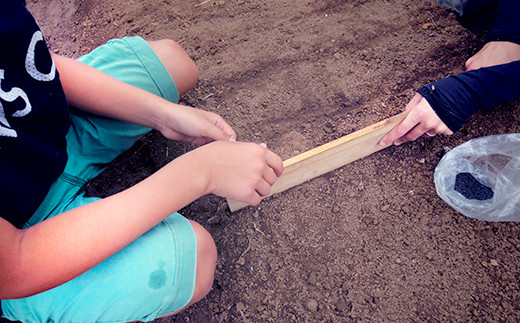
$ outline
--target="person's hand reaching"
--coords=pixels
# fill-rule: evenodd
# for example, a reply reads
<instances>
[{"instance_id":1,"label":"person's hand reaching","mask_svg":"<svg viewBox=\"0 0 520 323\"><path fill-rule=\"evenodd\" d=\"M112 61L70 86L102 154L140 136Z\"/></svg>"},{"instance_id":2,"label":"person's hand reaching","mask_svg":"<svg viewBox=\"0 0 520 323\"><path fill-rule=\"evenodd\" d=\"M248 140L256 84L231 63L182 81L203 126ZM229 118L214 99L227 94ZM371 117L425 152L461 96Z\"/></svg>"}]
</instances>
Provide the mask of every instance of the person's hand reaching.
<instances>
[{"instance_id":1,"label":"person's hand reaching","mask_svg":"<svg viewBox=\"0 0 520 323\"><path fill-rule=\"evenodd\" d=\"M452 135L453 133L437 115L428 102L423 96L417 93L407 105L405 110L409 112L407 116L379 141L379 146L386 146L392 143L396 146L406 142L415 140L423 135L434 136L438 134Z\"/></svg>"}]
</instances>

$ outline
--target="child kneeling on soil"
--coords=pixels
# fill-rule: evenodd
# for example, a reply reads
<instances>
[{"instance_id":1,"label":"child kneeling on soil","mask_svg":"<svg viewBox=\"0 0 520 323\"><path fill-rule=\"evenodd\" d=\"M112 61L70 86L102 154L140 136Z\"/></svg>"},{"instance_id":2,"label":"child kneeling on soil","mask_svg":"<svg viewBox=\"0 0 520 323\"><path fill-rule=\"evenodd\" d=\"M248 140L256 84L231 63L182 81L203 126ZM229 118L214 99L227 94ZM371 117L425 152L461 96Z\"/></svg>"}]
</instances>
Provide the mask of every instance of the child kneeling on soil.
<instances>
[{"instance_id":1,"label":"child kneeling on soil","mask_svg":"<svg viewBox=\"0 0 520 323\"><path fill-rule=\"evenodd\" d=\"M43 321L76 322L150 320L179 311L204 297L212 286L216 260L216 247L210 234L198 224L175 212L203 195L211 193L257 205L262 195L267 195L283 168L281 159L263 145L235 142L236 134L222 118L215 114L173 103L197 82L198 70L186 53L173 41L165 40L148 42L138 37L110 41L77 61L50 54L36 23L22 0L8 0L3 3L0 15L0 117L0 291L2 317L23 322ZM190 141L202 146L174 160L137 185L105 199L86 197L82 189L85 183L103 171L107 164L151 129L156 129L169 139Z\"/></svg>"}]
</instances>

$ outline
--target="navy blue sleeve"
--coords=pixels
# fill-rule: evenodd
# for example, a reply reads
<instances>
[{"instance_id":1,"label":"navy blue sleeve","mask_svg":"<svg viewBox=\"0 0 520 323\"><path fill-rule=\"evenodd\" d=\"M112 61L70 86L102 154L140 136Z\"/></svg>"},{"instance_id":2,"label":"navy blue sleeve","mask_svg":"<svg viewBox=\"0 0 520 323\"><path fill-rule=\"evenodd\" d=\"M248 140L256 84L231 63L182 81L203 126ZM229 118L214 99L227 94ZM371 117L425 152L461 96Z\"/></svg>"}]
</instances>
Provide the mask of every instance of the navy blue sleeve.
<instances>
[{"instance_id":1,"label":"navy blue sleeve","mask_svg":"<svg viewBox=\"0 0 520 323\"><path fill-rule=\"evenodd\" d=\"M512 101L520 97L520 61L511 62L511 63L473 70L445 78L422 87L418 92L426 99L443 122L454 132L458 131L467 120L477 111L485 110L507 101Z\"/></svg>"},{"instance_id":2,"label":"navy blue sleeve","mask_svg":"<svg viewBox=\"0 0 520 323\"><path fill-rule=\"evenodd\" d=\"M509 63L470 71L446 78L422 87L418 92L426 99L443 122L454 132L458 131L467 120L477 111L485 110L507 101L511 101L520 97L520 60ZM508 41L520 44L520 0L498 0L493 26L486 38L486 42L495 41Z\"/></svg>"},{"instance_id":3,"label":"navy blue sleeve","mask_svg":"<svg viewBox=\"0 0 520 323\"><path fill-rule=\"evenodd\" d=\"M520 44L520 0L498 0L498 6L496 10L495 20L492 28L486 37L486 42L495 41L509 41Z\"/></svg>"}]
</instances>

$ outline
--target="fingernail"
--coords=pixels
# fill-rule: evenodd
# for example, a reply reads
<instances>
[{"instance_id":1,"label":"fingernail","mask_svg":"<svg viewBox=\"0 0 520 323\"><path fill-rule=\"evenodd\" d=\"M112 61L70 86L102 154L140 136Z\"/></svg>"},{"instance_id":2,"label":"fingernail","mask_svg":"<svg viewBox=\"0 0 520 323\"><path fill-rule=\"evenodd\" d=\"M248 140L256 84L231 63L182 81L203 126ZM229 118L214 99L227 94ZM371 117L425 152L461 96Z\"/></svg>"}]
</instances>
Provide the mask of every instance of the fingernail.
<instances>
[{"instance_id":1,"label":"fingernail","mask_svg":"<svg viewBox=\"0 0 520 323\"><path fill-rule=\"evenodd\" d=\"M378 145L384 147L388 144L386 142L381 141L377 144L380 144Z\"/></svg>"},{"instance_id":2,"label":"fingernail","mask_svg":"<svg viewBox=\"0 0 520 323\"><path fill-rule=\"evenodd\" d=\"M237 140L236 139L232 137L231 138L230 136L229 141L233 142Z\"/></svg>"}]
</instances>

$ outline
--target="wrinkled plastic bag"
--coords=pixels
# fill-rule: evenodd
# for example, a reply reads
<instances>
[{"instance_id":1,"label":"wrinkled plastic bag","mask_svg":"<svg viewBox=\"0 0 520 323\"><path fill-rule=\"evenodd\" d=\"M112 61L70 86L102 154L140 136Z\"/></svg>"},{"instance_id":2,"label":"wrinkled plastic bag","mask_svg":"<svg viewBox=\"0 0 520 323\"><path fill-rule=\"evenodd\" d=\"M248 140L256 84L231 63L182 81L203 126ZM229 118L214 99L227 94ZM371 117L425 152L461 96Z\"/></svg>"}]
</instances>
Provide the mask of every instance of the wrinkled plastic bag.
<instances>
[{"instance_id":1,"label":"wrinkled plastic bag","mask_svg":"<svg viewBox=\"0 0 520 323\"><path fill-rule=\"evenodd\" d=\"M441 159L434 172L434 178L437 194L454 209L468 217L489 221L513 221L520 222L520 134L502 134L473 139L447 152Z\"/></svg>"}]
</instances>

